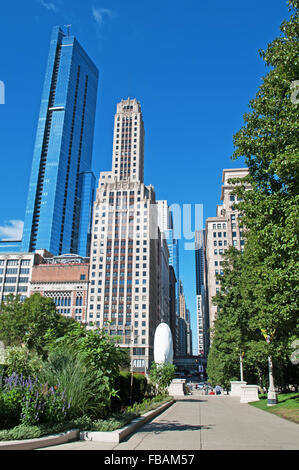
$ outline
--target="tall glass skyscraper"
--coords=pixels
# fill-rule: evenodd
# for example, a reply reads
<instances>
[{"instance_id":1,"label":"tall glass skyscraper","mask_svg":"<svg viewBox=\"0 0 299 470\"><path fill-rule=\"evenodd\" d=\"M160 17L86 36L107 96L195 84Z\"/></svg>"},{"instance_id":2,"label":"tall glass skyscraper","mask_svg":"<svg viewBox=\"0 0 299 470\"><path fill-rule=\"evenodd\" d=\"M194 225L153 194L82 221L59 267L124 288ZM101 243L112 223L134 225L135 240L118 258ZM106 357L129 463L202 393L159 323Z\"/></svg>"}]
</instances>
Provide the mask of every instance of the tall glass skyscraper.
<instances>
[{"instance_id":1,"label":"tall glass skyscraper","mask_svg":"<svg viewBox=\"0 0 299 470\"><path fill-rule=\"evenodd\" d=\"M98 70L74 36L65 34L59 27L54 27L51 39L36 136L26 209L21 250L29 252L44 248L55 255L66 253L76 253L82 256L88 256L92 216L91 212L95 189L95 178L91 166L98 79Z\"/></svg>"}]
</instances>

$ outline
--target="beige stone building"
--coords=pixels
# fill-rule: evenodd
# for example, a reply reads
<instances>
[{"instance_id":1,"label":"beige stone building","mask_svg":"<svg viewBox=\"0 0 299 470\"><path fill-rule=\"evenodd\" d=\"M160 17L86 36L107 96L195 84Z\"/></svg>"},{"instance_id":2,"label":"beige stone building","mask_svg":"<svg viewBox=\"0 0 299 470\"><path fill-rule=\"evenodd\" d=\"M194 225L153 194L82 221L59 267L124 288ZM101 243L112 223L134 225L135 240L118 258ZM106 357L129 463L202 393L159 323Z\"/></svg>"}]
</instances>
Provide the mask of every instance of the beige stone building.
<instances>
[{"instance_id":1,"label":"beige stone building","mask_svg":"<svg viewBox=\"0 0 299 470\"><path fill-rule=\"evenodd\" d=\"M212 329L216 317L217 307L213 304L212 299L220 289L220 281L216 279L216 275L222 273L222 269L223 255L229 246L235 246L237 249L242 250L244 243L242 232L239 227L238 220L238 212L234 206L237 201L237 197L231 194L235 186L228 181L233 178L244 178L248 173L248 169L244 168L238 168L234 169L224 169L222 176L221 198L222 204L217 206L215 217L210 217L206 219L205 232L205 256L207 275L206 277L207 281L206 291L208 303L209 319L209 328Z\"/></svg>"},{"instance_id":2,"label":"beige stone building","mask_svg":"<svg viewBox=\"0 0 299 470\"><path fill-rule=\"evenodd\" d=\"M34 253L25 252L5 253L0 253L0 301L5 301L8 295L19 296L22 301L29 297L30 293L30 285L33 268L43 262L43 256L49 256L50 254L45 250L38 250Z\"/></svg>"},{"instance_id":3,"label":"beige stone building","mask_svg":"<svg viewBox=\"0 0 299 470\"><path fill-rule=\"evenodd\" d=\"M119 345L130 349L134 370L147 372L153 357L153 347L155 330L161 319L162 314L166 315L167 306L165 301L161 306L161 297L163 278L170 280L165 266L166 248L158 226L154 187L144 185L144 128L140 104L136 99L127 99L118 103L114 123L114 131L112 165L112 171L101 172L94 206L90 257L89 294L87 321L90 326L102 327L111 335L120 337ZM161 275L161 262L163 266Z\"/></svg>"}]
</instances>

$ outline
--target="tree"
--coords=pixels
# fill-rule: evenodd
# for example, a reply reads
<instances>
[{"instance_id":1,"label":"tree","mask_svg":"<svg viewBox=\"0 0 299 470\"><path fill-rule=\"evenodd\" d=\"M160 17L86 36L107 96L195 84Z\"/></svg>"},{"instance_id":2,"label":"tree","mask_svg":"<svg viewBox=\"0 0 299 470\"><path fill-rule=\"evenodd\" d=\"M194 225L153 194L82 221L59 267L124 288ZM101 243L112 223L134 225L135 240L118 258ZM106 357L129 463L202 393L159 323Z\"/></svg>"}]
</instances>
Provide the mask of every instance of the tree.
<instances>
[{"instance_id":1,"label":"tree","mask_svg":"<svg viewBox=\"0 0 299 470\"><path fill-rule=\"evenodd\" d=\"M23 344L27 346L29 350L34 350L45 358L47 354L48 342L52 339L63 335L76 320L67 319L57 313L55 304L52 299L40 296L37 292L21 303L20 298L11 296L6 302L1 304L0 323L0 337L7 345L11 345L19 346Z\"/></svg>"},{"instance_id":2,"label":"tree","mask_svg":"<svg viewBox=\"0 0 299 470\"><path fill-rule=\"evenodd\" d=\"M7 298L6 302L1 302L0 319L0 339L5 342L6 346L15 345L20 345L24 338L25 325L25 321L23 313L23 304L20 300L20 296L14 297L11 293Z\"/></svg>"},{"instance_id":3,"label":"tree","mask_svg":"<svg viewBox=\"0 0 299 470\"><path fill-rule=\"evenodd\" d=\"M238 205L243 215L242 222L247 232L246 251L254 260L255 292L255 314L254 321L261 331L266 331L271 340L268 346L269 354L285 359L285 350L290 342L298 332L297 314L298 310L299 262L298 256L299 184L299 154L298 137L299 133L298 106L292 99L293 90L292 85L299 77L299 41L298 0L289 1L291 15L289 20L281 24L281 36L275 39L261 55L267 66L271 68L265 77L255 99L250 102L251 112L244 116L245 125L234 137L235 150L233 158L245 156L245 162L249 169L249 175L246 179L251 184L252 190L247 190L244 186L236 191L244 200Z\"/></svg>"},{"instance_id":4,"label":"tree","mask_svg":"<svg viewBox=\"0 0 299 470\"><path fill-rule=\"evenodd\" d=\"M242 183L234 191L243 201L236 205L242 216L241 225L245 233L246 243L241 265L231 267L243 282L239 282L227 272L220 283L224 293L215 300L219 308L219 318L230 312L240 328L247 336L245 343L248 352L245 356L251 364L262 371L261 362L264 356L271 356L280 370L289 368L290 345L298 335L298 303L299 275L298 244L299 196L298 105L294 99L294 84L299 76L299 43L298 0L291 0L289 6L291 15L288 21L284 21L281 26L281 35L268 45L267 50L259 52L268 69L255 98L250 101L250 112L245 114L243 127L234 136L235 150L232 159L244 158L250 174L242 181L236 179L231 181ZM232 312L228 303L235 302L236 311ZM241 311L243 314L245 330L242 326ZM215 335L221 335L218 330Z\"/></svg>"}]
</instances>

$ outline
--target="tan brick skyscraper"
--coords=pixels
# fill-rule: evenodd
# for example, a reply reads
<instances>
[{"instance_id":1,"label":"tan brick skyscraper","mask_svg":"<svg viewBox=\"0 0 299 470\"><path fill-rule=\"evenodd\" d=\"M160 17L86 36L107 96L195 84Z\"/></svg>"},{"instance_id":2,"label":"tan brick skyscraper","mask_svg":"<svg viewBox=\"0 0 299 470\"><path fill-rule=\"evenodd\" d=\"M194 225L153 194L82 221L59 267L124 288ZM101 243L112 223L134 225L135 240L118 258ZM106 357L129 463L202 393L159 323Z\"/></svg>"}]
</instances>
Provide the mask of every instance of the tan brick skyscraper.
<instances>
[{"instance_id":1,"label":"tan brick skyscraper","mask_svg":"<svg viewBox=\"0 0 299 470\"><path fill-rule=\"evenodd\" d=\"M220 281L216 279L216 274L222 274L222 269L223 255L229 246L233 246L242 251L244 244L244 240L242 236L242 232L239 227L238 218L239 214L235 207L235 203L238 202L236 196L231 194L235 186L229 181L234 178L244 178L248 173L248 168L234 168L232 169L224 169L222 176L221 198L222 204L217 206L215 217L210 217L206 219L205 236L206 236L205 243L206 267L207 271L207 284L209 316L209 328L213 328L214 322L216 317L217 307L213 304L212 299L220 289Z\"/></svg>"},{"instance_id":2,"label":"tan brick skyscraper","mask_svg":"<svg viewBox=\"0 0 299 470\"><path fill-rule=\"evenodd\" d=\"M87 322L103 328L111 335L120 336L119 344L130 349L134 370L147 371L153 356L153 345L155 329L160 321L159 293L160 289L161 237L158 227L154 187L144 185L144 129L140 103L135 99L127 99L117 104L117 112L115 116L114 129L112 171L101 172L94 205L90 261L90 278L88 316Z\"/></svg>"}]
</instances>

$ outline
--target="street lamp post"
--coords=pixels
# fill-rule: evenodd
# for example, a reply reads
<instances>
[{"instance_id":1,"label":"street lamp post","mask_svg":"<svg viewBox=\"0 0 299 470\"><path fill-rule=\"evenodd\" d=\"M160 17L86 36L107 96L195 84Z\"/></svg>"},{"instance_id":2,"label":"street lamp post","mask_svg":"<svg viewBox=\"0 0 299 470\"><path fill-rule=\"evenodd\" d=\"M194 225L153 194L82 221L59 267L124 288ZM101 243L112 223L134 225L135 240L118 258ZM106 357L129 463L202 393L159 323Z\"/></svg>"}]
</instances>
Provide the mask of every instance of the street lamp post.
<instances>
[{"instance_id":1,"label":"street lamp post","mask_svg":"<svg viewBox=\"0 0 299 470\"><path fill-rule=\"evenodd\" d=\"M275 391L273 372L273 369L272 358L269 354L268 359L269 383L269 385L267 397L268 401L267 400L267 405L270 406L276 405L278 401L277 399L277 395ZM270 332L265 329L261 329L261 331L268 345L271 341L275 333L275 330L271 331Z\"/></svg>"},{"instance_id":2,"label":"street lamp post","mask_svg":"<svg viewBox=\"0 0 299 470\"><path fill-rule=\"evenodd\" d=\"M244 353L240 352L240 379L242 383L244 381L243 372L243 359Z\"/></svg>"},{"instance_id":3,"label":"street lamp post","mask_svg":"<svg viewBox=\"0 0 299 470\"><path fill-rule=\"evenodd\" d=\"M270 406L277 404L277 395L275 391L273 373L273 368L272 359L270 355L268 358L269 378L269 385L268 394L267 396L268 400L267 405Z\"/></svg>"}]
</instances>

